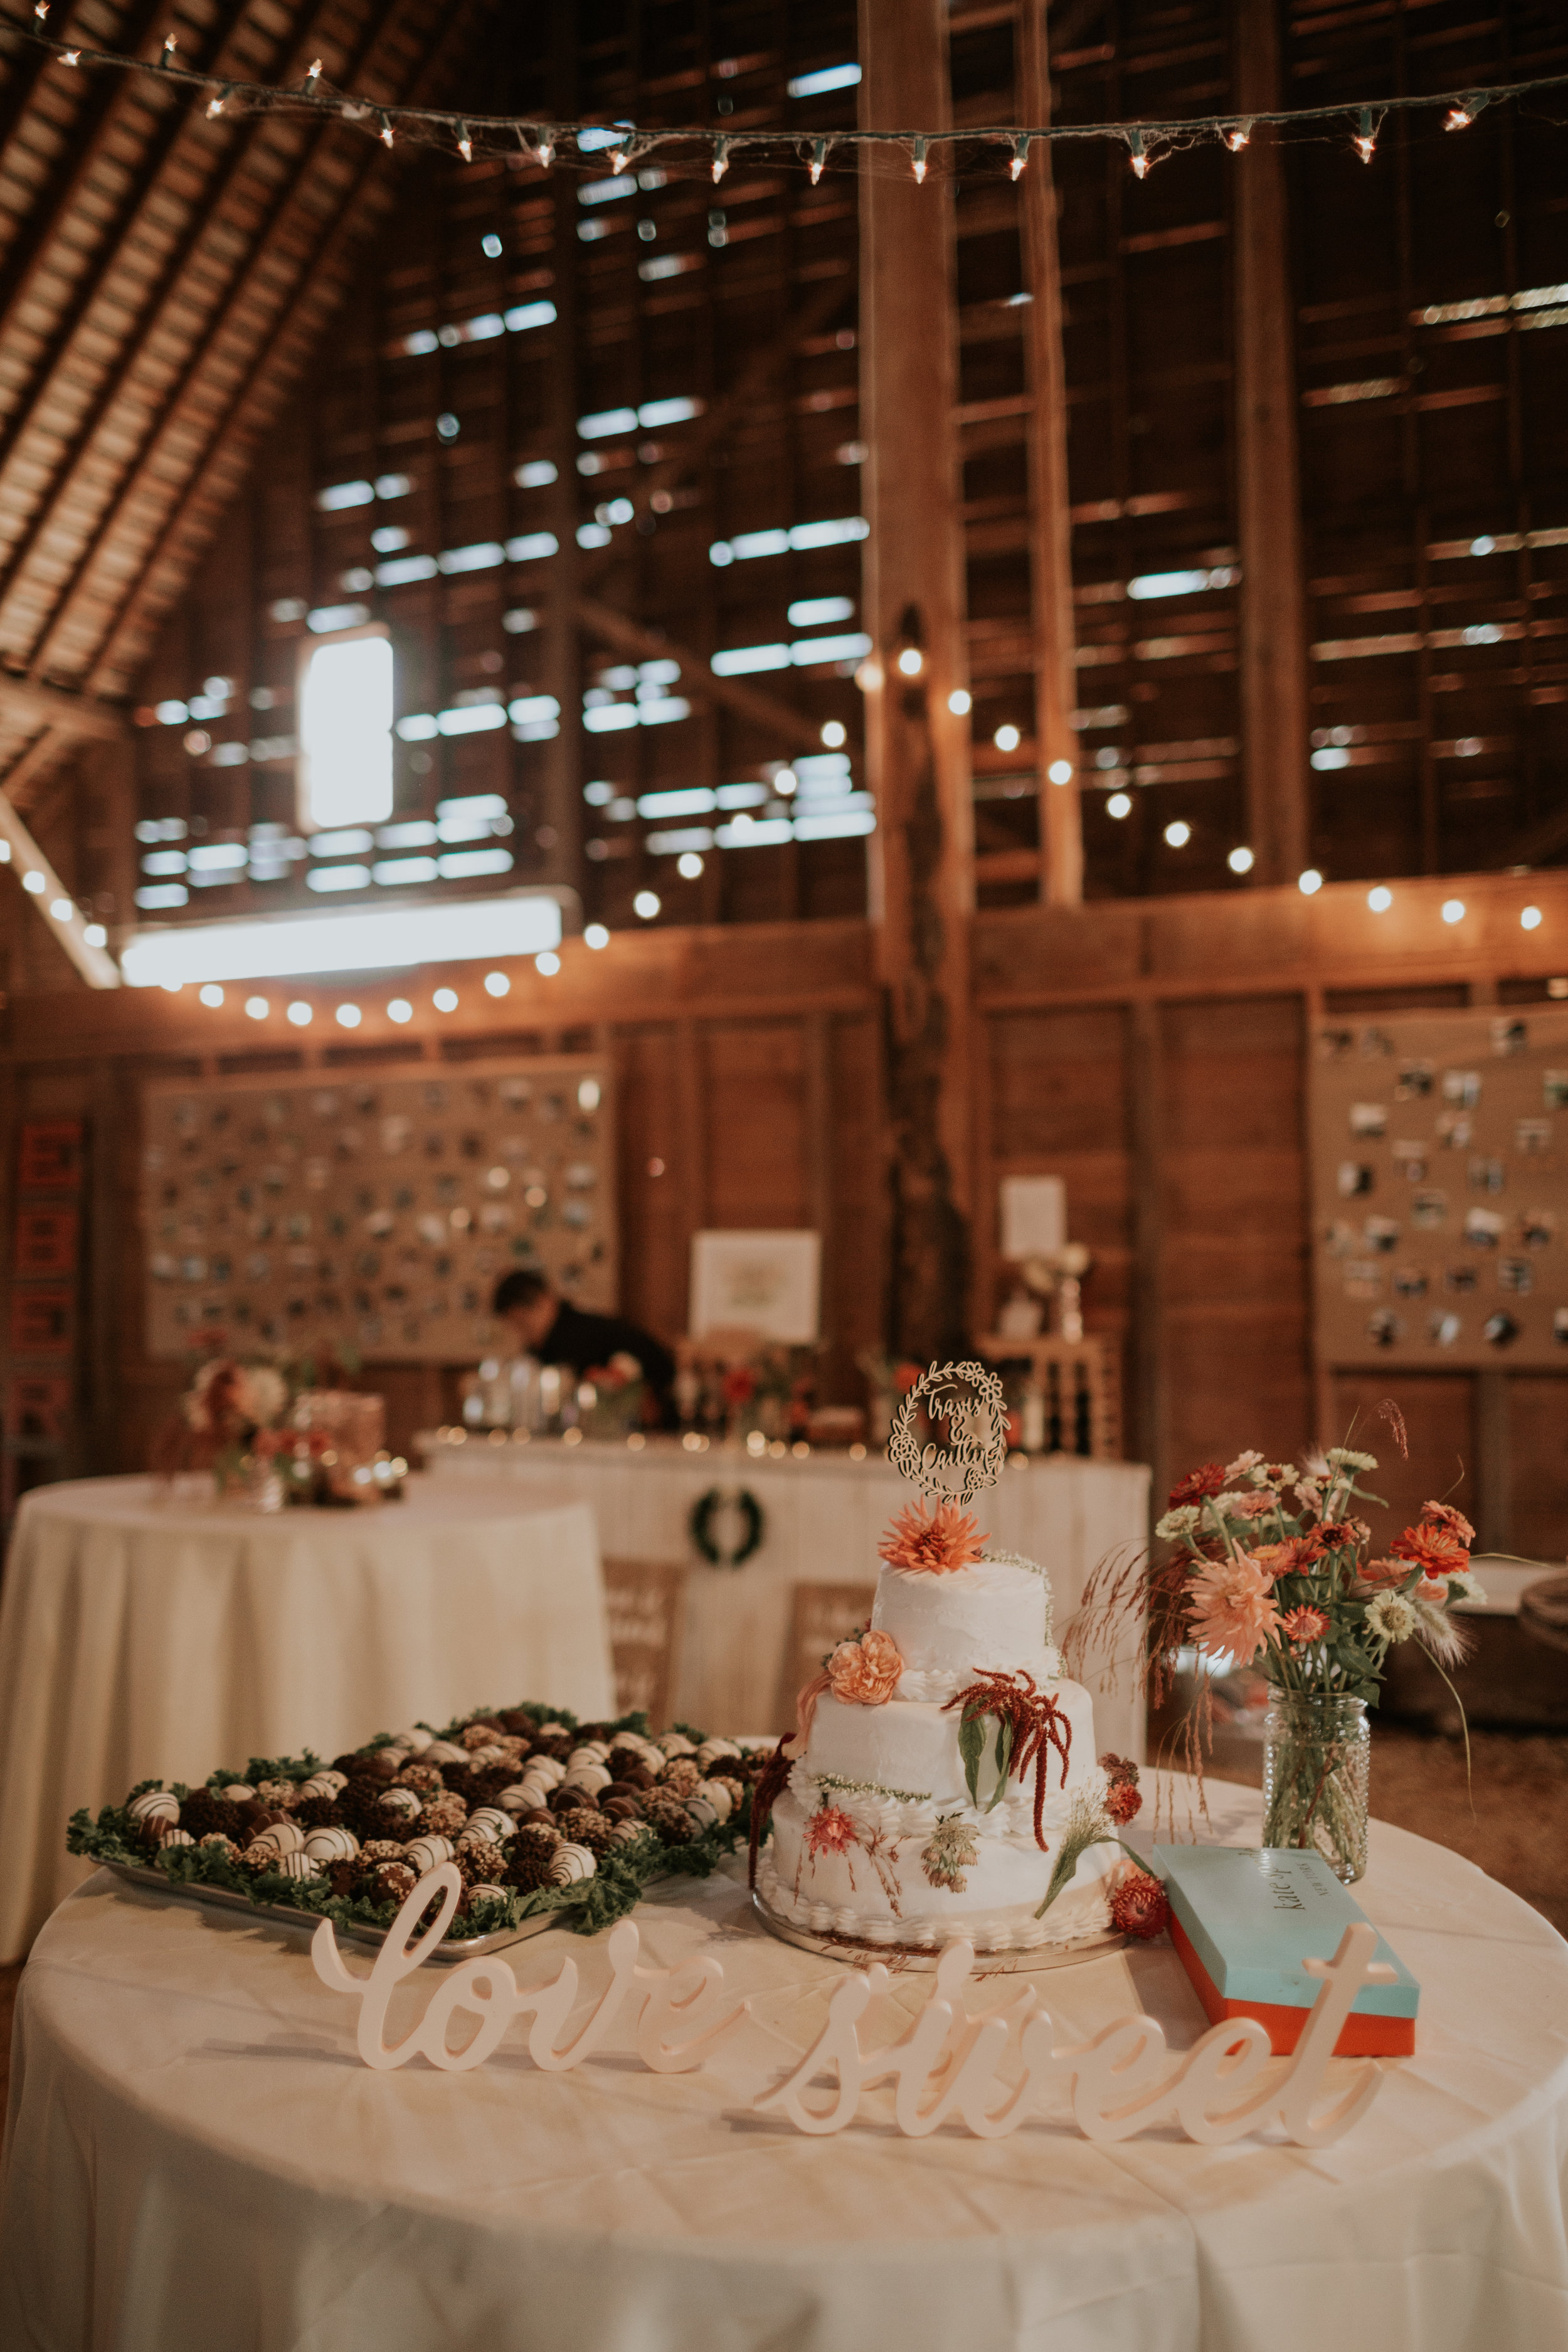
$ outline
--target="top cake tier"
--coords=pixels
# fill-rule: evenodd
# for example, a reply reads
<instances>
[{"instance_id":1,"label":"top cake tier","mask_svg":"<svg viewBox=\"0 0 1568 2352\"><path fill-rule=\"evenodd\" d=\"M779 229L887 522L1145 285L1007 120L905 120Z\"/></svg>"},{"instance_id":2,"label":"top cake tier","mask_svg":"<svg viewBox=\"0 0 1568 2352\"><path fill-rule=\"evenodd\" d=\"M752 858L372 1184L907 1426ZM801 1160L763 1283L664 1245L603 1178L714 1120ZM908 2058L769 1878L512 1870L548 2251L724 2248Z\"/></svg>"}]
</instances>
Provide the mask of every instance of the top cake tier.
<instances>
[{"instance_id":1,"label":"top cake tier","mask_svg":"<svg viewBox=\"0 0 1568 2352\"><path fill-rule=\"evenodd\" d=\"M937 1675L960 1685L977 1668L1009 1671L1023 1667L1041 1680L1055 1671L1057 1662L1048 1646L1048 1587L1042 1572L1007 1561L984 1560L969 1569L939 1573L911 1571L888 1565L881 1567L872 1623L894 1639L910 1676Z\"/></svg>"}]
</instances>

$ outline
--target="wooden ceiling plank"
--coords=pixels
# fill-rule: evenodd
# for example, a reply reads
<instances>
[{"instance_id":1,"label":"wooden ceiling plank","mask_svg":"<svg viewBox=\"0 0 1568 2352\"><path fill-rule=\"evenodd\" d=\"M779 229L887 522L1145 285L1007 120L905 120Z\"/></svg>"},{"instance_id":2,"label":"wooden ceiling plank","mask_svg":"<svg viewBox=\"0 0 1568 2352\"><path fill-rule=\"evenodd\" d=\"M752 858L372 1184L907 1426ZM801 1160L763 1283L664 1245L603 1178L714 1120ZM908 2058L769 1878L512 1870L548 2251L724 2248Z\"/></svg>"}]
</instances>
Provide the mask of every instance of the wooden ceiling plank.
<instances>
[{"instance_id":1,"label":"wooden ceiling plank","mask_svg":"<svg viewBox=\"0 0 1568 2352\"><path fill-rule=\"evenodd\" d=\"M77 694L48 686L33 686L0 672L0 718L26 727L30 731L38 725L52 725L71 737L119 742L129 736L130 723L124 711L85 694Z\"/></svg>"},{"instance_id":2,"label":"wooden ceiling plank","mask_svg":"<svg viewBox=\"0 0 1568 2352\"><path fill-rule=\"evenodd\" d=\"M269 424L308 356L319 309L324 314L341 297L336 274L346 276L367 209L384 209L392 201L391 189L376 203L381 149L367 141L365 160L334 220L320 228L309 271L282 306L281 316L268 342L237 380L210 436L206 458L190 472L183 497L137 565L135 584L103 635L89 672L92 690L100 692L107 677L126 676L141 659L206 547L249 457L250 440ZM388 104L420 104L426 97L446 53L467 30L483 0L447 1L437 12L414 89L402 96L388 94ZM235 469L237 482L217 489L226 467Z\"/></svg>"},{"instance_id":3,"label":"wooden ceiling plank","mask_svg":"<svg viewBox=\"0 0 1568 2352\"><path fill-rule=\"evenodd\" d=\"M61 236L74 230L79 239L83 219L93 219L98 231L98 251L82 278L68 280L55 323L31 369L31 387L0 426L0 484L28 427L55 395L61 370L80 335L92 331L91 308L113 274L123 269L127 247L133 249L136 229L167 197L161 182L164 166L192 119L184 105L171 102L158 131L132 164L118 152L117 143L130 130L136 110L144 109L140 76L125 77L61 194L45 236L0 310L0 332L28 300L44 299L43 280L58 252ZM244 15L247 0L233 0L229 25L218 45L217 57ZM122 200L102 201L107 165L123 189ZM89 188L99 194L100 210L83 202ZM21 486L24 497L36 484L36 477ZM162 13L173 17L172 5Z\"/></svg>"},{"instance_id":4,"label":"wooden ceiling plank","mask_svg":"<svg viewBox=\"0 0 1568 2352\"><path fill-rule=\"evenodd\" d=\"M61 508L95 450L98 436L118 404L124 403L132 374L170 325L172 313L189 304L192 263L251 162L255 142L241 129L190 212L188 224L139 297L140 327L115 359L75 425L48 498L39 501L0 570L0 617L41 539L58 525ZM90 527L79 530L77 558L55 589L26 647L12 635L8 649L14 659L29 651L31 675L41 676L47 668L47 644L38 642L73 592L120 514L151 441L170 424L170 409L227 324L227 311L192 344L174 383L154 399L149 396L135 431L126 436L127 454L120 458L120 489ZM268 241L279 213L298 193L301 174L322 149L331 131L325 127L310 141L303 167L297 153L292 176L286 163L268 202L241 246L241 288L266 268ZM336 0L324 0L296 45L290 63L301 66L320 43L323 19L330 23ZM374 19L368 19L360 49L347 63L349 77L356 75L374 37Z\"/></svg>"},{"instance_id":5,"label":"wooden ceiling plank","mask_svg":"<svg viewBox=\"0 0 1568 2352\"><path fill-rule=\"evenodd\" d=\"M18 813L26 814L32 802L34 779L45 774L65 756L69 741L47 723L22 750L0 780L0 787Z\"/></svg>"}]
</instances>

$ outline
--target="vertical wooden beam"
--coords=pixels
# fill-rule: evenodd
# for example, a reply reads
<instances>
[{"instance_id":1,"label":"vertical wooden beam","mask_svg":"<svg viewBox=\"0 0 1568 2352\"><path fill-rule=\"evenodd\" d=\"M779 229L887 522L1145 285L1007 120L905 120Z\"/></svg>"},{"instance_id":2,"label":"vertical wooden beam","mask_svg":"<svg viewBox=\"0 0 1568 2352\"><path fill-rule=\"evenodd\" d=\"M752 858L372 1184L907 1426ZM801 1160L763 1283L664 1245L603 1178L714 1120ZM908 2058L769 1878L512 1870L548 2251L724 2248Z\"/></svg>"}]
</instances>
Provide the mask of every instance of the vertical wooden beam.
<instances>
[{"instance_id":1,"label":"vertical wooden beam","mask_svg":"<svg viewBox=\"0 0 1568 2352\"><path fill-rule=\"evenodd\" d=\"M577 203L575 176L558 171L553 179L554 216L552 298L556 312L549 396L549 446L558 475L550 499L552 527L559 550L551 563L543 688L559 705L558 733L544 747L542 827L554 835L545 853L542 878L584 891L584 784L586 773L583 704L583 649L576 600L581 583L581 552L576 537L578 515L577 436L579 357ZM574 120L577 99L575 11L554 12L551 78L552 101L562 120Z\"/></svg>"},{"instance_id":2,"label":"vertical wooden beam","mask_svg":"<svg viewBox=\"0 0 1568 2352\"><path fill-rule=\"evenodd\" d=\"M1241 581L1239 621L1240 698L1253 885L1264 887L1293 881L1310 861L1307 637L1300 514L1292 304L1290 299L1283 154L1274 131L1259 127L1237 162L1235 294L1237 488ZM1260 0L1236 0L1237 113L1278 108L1280 84L1277 10Z\"/></svg>"},{"instance_id":3,"label":"vertical wooden beam","mask_svg":"<svg viewBox=\"0 0 1568 2352\"><path fill-rule=\"evenodd\" d=\"M893 1199L892 1343L903 1353L928 1359L966 1339L970 1117L967 1087L968 937L974 896L968 719L952 713L949 696L965 681L963 564L956 426L957 353L951 182L940 168L921 185L898 148L863 150L860 170L861 421L868 455L861 477L868 522L862 604L873 646L866 700L867 767L878 810L869 891L885 1004ZM951 109L945 11L938 0L859 0L860 125L870 130L945 124ZM900 653L921 657L912 677L899 667Z\"/></svg>"},{"instance_id":4,"label":"vertical wooden beam","mask_svg":"<svg viewBox=\"0 0 1568 2352\"><path fill-rule=\"evenodd\" d=\"M1078 741L1071 721L1076 701L1076 640L1071 566L1066 389L1057 211L1049 142L1039 142L1029 152L1019 191L1026 286L1033 299L1025 312L1026 372L1032 400L1026 436L1039 838L1041 853L1040 898L1049 905L1078 905L1083 896L1083 855ZM1016 111L1020 123L1044 128L1051 120L1046 0L1023 0L1017 22ZM1065 761L1072 774L1064 785L1050 782L1050 768Z\"/></svg>"},{"instance_id":5,"label":"vertical wooden beam","mask_svg":"<svg viewBox=\"0 0 1568 2352\"><path fill-rule=\"evenodd\" d=\"M1135 1454L1152 1465L1151 1517L1162 1514L1171 1475L1163 1296L1163 1211L1161 1139L1163 1125L1164 1066L1162 1006L1157 1000L1141 999L1129 1011L1128 1150L1130 1153L1132 1257L1130 1315L1132 1342L1131 1434Z\"/></svg>"}]
</instances>

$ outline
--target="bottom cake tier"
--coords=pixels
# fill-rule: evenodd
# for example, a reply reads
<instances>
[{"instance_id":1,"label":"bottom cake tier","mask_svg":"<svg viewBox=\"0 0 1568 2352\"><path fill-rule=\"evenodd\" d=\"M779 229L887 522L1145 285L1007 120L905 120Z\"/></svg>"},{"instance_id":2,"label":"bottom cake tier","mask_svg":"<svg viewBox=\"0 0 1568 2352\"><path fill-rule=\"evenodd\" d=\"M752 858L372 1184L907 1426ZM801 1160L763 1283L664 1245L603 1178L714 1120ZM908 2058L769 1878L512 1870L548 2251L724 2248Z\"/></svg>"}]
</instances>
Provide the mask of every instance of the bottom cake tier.
<instances>
[{"instance_id":1,"label":"bottom cake tier","mask_svg":"<svg viewBox=\"0 0 1568 2352\"><path fill-rule=\"evenodd\" d=\"M773 1809L773 1835L761 1859L757 1887L767 1906L792 1926L817 1934L836 1933L874 1944L932 1948L962 1934L980 1950L1035 1949L1101 1933L1110 1927L1108 1879L1123 1857L1114 1843L1091 1844L1079 1856L1073 1875L1043 1918L1037 1916L1055 1866L1056 1835L1043 1853L1031 1835L998 1834L970 1811L941 1817L926 1807L866 1808L849 1800L837 1804L830 1822L792 1786Z\"/></svg>"}]
</instances>

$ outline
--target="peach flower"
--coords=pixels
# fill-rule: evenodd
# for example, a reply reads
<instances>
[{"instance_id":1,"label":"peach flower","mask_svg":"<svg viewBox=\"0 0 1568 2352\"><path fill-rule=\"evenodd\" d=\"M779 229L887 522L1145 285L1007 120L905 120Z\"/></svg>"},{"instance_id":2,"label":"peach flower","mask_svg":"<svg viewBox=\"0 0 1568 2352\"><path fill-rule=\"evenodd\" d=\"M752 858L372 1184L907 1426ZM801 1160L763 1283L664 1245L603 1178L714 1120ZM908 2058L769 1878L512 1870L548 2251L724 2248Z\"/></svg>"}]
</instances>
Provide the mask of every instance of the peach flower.
<instances>
[{"instance_id":1,"label":"peach flower","mask_svg":"<svg viewBox=\"0 0 1568 2352\"><path fill-rule=\"evenodd\" d=\"M1392 1546L1393 1552L1407 1563L1407 1568L1419 1566L1427 1579L1435 1580L1447 1575L1461 1576L1469 1566L1467 1549L1456 1535L1444 1527L1424 1524L1406 1528Z\"/></svg>"},{"instance_id":2,"label":"peach flower","mask_svg":"<svg viewBox=\"0 0 1568 2352\"><path fill-rule=\"evenodd\" d=\"M973 1520L951 1504L938 1504L929 1516L919 1505L910 1505L894 1519L879 1547L879 1557L889 1564L910 1572L942 1573L962 1570L980 1562L984 1537L980 1534Z\"/></svg>"},{"instance_id":3,"label":"peach flower","mask_svg":"<svg viewBox=\"0 0 1568 2352\"><path fill-rule=\"evenodd\" d=\"M1226 1653L1241 1664L1248 1663L1267 1639L1279 1630L1279 1611L1270 1592L1268 1577L1251 1556L1242 1552L1236 1557L1208 1563L1191 1579L1189 1605L1194 1642L1211 1654Z\"/></svg>"},{"instance_id":4,"label":"peach flower","mask_svg":"<svg viewBox=\"0 0 1568 2352\"><path fill-rule=\"evenodd\" d=\"M890 1699L903 1670L903 1658L890 1634L872 1628L856 1638L838 1643L827 1660L826 1670L833 1696L841 1702L863 1706L882 1706Z\"/></svg>"}]
</instances>

